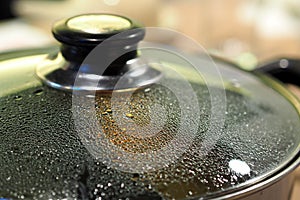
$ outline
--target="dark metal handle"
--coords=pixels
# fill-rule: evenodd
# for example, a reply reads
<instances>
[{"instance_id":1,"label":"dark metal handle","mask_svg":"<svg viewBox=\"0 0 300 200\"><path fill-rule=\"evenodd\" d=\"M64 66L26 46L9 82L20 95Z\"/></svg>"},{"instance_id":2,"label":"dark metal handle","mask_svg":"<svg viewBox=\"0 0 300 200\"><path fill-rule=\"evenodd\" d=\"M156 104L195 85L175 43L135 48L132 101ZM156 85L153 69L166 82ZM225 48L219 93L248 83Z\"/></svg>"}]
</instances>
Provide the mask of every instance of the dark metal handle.
<instances>
[{"instance_id":1,"label":"dark metal handle","mask_svg":"<svg viewBox=\"0 0 300 200\"><path fill-rule=\"evenodd\" d=\"M288 83L300 86L300 59L295 59L283 58L278 60L262 65L253 71L271 75L273 77L285 83Z\"/></svg>"},{"instance_id":2,"label":"dark metal handle","mask_svg":"<svg viewBox=\"0 0 300 200\"><path fill-rule=\"evenodd\" d=\"M16 17L16 15L13 9L13 8L15 1L16 0L1 0L0 3L0 20L4 20L9 19Z\"/></svg>"}]
</instances>

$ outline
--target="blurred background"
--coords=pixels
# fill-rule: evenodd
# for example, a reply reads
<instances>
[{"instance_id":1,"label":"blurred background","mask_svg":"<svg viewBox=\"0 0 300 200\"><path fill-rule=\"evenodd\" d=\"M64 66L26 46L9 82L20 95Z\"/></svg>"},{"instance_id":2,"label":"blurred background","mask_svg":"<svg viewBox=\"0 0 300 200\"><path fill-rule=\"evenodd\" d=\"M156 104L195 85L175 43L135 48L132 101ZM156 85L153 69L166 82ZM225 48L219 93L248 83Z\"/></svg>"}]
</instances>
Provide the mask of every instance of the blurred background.
<instances>
[{"instance_id":1,"label":"blurred background","mask_svg":"<svg viewBox=\"0 0 300 200\"><path fill-rule=\"evenodd\" d=\"M6 51L35 47L41 47L57 43L51 35L51 27L54 21L67 17L84 13L103 12L114 13L127 16L143 23L145 26L166 27L176 30L187 35L195 40L207 50L212 53L221 55L236 62L245 68L251 69L259 63L278 57L288 56L289 57L300 58L300 0L294 0L182 0L144 0L140 1L134 0L0 0L0 53ZM170 43L181 43L175 37L162 35L154 40ZM300 199L300 179L298 175L293 196L293 200Z\"/></svg>"},{"instance_id":2,"label":"blurred background","mask_svg":"<svg viewBox=\"0 0 300 200\"><path fill-rule=\"evenodd\" d=\"M146 26L159 26L171 28L183 33L191 37L197 41L206 49L210 52L222 55L241 64L243 67L250 68L261 62L277 57L287 56L292 57L300 57L300 0L294 0L184 0L145 0L141 1L131 0L1 0L0 6L2 18L0 25L1 42L0 51L36 46L40 46L55 42L51 35L51 27L54 21L63 18L84 13L99 12L104 12L115 13L128 16L141 22ZM170 43L179 41L168 36L161 36L156 40L161 41L165 40Z\"/></svg>"}]
</instances>

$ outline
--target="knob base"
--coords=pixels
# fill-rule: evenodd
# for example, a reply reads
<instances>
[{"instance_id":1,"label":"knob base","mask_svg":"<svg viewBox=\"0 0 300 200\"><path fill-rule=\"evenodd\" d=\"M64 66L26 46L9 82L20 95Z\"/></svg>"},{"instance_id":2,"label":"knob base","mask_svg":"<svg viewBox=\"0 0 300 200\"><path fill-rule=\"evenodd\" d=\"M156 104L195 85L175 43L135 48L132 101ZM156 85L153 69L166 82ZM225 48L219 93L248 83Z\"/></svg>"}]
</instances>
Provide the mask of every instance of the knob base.
<instances>
[{"instance_id":1,"label":"knob base","mask_svg":"<svg viewBox=\"0 0 300 200\"><path fill-rule=\"evenodd\" d=\"M110 75L108 76L89 73L85 73L84 70L74 70L74 63L69 62L64 59L61 53L47 56L46 61L36 67L36 73L39 78L47 85L53 88L66 91L104 91L123 90L134 89L147 86L156 83L162 77L162 73L153 66L151 66L140 57L132 59L128 62L126 67L128 70L121 75ZM81 66L82 69L86 66Z\"/></svg>"}]
</instances>

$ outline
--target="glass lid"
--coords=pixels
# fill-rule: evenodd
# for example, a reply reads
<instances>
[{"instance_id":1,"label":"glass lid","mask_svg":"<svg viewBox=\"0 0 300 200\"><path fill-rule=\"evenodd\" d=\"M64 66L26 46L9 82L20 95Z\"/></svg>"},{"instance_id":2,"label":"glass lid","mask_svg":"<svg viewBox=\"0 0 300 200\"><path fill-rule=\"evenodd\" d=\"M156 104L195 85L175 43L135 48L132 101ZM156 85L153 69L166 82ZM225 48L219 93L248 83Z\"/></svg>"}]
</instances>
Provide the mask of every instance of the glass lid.
<instances>
[{"instance_id":1,"label":"glass lid","mask_svg":"<svg viewBox=\"0 0 300 200\"><path fill-rule=\"evenodd\" d=\"M200 55L191 55L180 49L158 44L144 42L137 44L146 31L146 40L154 35L179 34L168 30L154 28L126 30L123 25L119 33L108 34L109 38L104 39L103 33L84 33L88 39L82 43L64 32L54 31L54 34L66 34L62 37L55 35L63 44L60 51L56 48L33 51L9 53L0 56L0 181L0 198L15 199L197 199L223 198L227 194L235 197L236 193L268 179L287 168L299 155L300 141L299 102L279 84L265 76L242 71L231 64L220 59L205 54L202 48L193 41L181 35L176 36L188 46L202 51ZM91 36L96 34L97 45L92 44ZM76 59L73 51L80 44L81 51L76 53ZM111 51L119 48L123 45L113 57ZM69 43L74 41L74 47Z\"/></svg>"}]
</instances>

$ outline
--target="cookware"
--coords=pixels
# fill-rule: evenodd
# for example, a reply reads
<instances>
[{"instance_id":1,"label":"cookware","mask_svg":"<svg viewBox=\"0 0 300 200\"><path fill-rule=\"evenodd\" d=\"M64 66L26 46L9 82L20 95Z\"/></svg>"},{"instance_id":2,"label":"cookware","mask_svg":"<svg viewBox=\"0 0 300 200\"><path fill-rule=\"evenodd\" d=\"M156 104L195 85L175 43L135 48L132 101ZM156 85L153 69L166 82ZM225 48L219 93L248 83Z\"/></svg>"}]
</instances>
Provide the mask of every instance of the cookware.
<instances>
[{"instance_id":1,"label":"cookware","mask_svg":"<svg viewBox=\"0 0 300 200\"><path fill-rule=\"evenodd\" d=\"M62 43L61 48L53 47L8 53L0 55L0 143L0 197L4 199L226 199L289 199L292 186L292 172L299 163L300 131L299 114L299 101L278 82L260 72L245 72L229 62L202 54L197 56L186 54L176 49L159 44L139 43L145 35L145 29L130 19L116 15L104 14L87 14L60 21L55 24L53 30L54 37ZM259 69L267 72L271 66L289 69L292 62L282 59L277 63Z\"/></svg>"}]
</instances>

